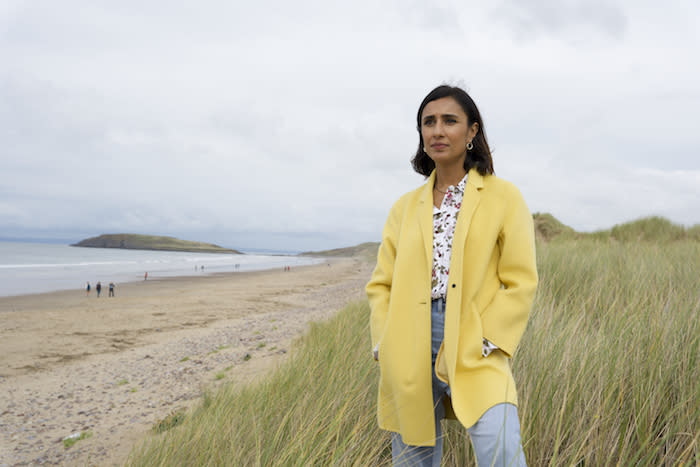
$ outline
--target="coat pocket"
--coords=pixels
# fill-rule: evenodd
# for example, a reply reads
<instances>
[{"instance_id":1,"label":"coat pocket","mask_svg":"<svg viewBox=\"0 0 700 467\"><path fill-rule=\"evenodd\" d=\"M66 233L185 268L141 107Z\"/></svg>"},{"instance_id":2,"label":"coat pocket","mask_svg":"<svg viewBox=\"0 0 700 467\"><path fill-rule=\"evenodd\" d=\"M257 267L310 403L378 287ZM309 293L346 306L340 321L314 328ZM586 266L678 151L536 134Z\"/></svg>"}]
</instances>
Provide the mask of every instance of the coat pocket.
<instances>
[{"instance_id":1,"label":"coat pocket","mask_svg":"<svg viewBox=\"0 0 700 467\"><path fill-rule=\"evenodd\" d=\"M459 357L460 363L466 368L478 366L483 362L482 350L483 340L483 328L480 314L476 304L472 303L469 308L470 312L463 316L460 325L460 342Z\"/></svg>"}]
</instances>

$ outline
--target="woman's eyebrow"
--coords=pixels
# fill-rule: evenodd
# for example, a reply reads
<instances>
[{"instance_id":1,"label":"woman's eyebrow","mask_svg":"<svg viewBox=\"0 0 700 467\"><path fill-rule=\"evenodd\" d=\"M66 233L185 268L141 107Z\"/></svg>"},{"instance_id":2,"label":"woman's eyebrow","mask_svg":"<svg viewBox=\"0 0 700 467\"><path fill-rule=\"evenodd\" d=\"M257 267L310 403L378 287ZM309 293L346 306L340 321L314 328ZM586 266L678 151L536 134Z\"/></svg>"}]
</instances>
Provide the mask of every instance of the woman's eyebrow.
<instances>
[{"instance_id":1,"label":"woman's eyebrow","mask_svg":"<svg viewBox=\"0 0 700 467\"><path fill-rule=\"evenodd\" d=\"M449 118L453 118L458 119L459 117L458 115L454 114L443 114L438 116L444 119ZM430 114L432 115L427 115L423 117L423 121L425 121L429 119L434 119L435 117L435 115L434 115Z\"/></svg>"}]
</instances>

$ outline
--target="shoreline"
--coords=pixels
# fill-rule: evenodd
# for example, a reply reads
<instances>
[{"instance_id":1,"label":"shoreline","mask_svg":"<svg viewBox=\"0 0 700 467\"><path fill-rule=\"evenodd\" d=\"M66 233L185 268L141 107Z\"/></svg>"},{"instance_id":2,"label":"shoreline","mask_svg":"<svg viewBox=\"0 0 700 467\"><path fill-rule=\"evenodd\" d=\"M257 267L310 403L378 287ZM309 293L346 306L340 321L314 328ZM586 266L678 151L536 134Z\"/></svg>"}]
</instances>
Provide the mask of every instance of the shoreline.
<instances>
[{"instance_id":1,"label":"shoreline","mask_svg":"<svg viewBox=\"0 0 700 467\"><path fill-rule=\"evenodd\" d=\"M121 288L137 284L181 279L186 280L204 279L224 275L241 275L258 273L262 273L279 269L278 265L256 269L247 269L236 271L219 271L199 273L196 275L189 272L183 275L154 275L150 273L147 280L137 279L120 282L116 285ZM6 311L3 306L3 302L13 299L23 299L29 297L61 294L68 293L72 294L81 293L85 295L85 288L69 288L67 289L58 289L29 293L22 293L14 295L0 295L0 313ZM311 267L330 261L334 258L319 257L311 257L319 261L316 263L290 266L295 270L300 268ZM90 294L96 298L95 284L91 284L92 288ZM103 285L102 293L108 294L108 283ZM294 258L294 255L263 255L266 256L288 256Z\"/></svg>"},{"instance_id":2,"label":"shoreline","mask_svg":"<svg viewBox=\"0 0 700 467\"><path fill-rule=\"evenodd\" d=\"M0 298L0 309L12 307L11 311L0 315L0 464L39 463L121 465L132 448L157 421L200 400L202 392L225 382L244 383L262 375L286 358L293 340L306 332L309 323L327 319L349 302L364 298L364 287L373 265L359 258L329 258L321 264L293 267L291 271L269 270L212 273L205 276L182 276L125 283L116 289L116 297L85 297L85 292L71 290ZM61 438L78 431L89 431L94 435L67 449L60 443Z\"/></svg>"},{"instance_id":3,"label":"shoreline","mask_svg":"<svg viewBox=\"0 0 700 467\"><path fill-rule=\"evenodd\" d=\"M170 249L166 248L150 248L142 247L138 248L116 247L72 244L68 244L67 246L79 248L90 248L111 249L137 251L157 251L174 252L197 253L201 253L210 254L208 253L219 254L244 255L246 254L238 250L224 249L219 250L213 249L210 250L206 249L178 249L174 248Z\"/></svg>"},{"instance_id":4,"label":"shoreline","mask_svg":"<svg viewBox=\"0 0 700 467\"><path fill-rule=\"evenodd\" d=\"M227 277L253 275L257 273L262 274L279 269L279 265L270 268L235 271L224 271L200 273L196 275L192 274L169 276L152 276L149 272L149 276L147 280L133 280L121 282L115 285L119 288L134 288L138 284L158 283L169 281L179 281L187 282L219 277ZM3 306L5 302L11 302L15 299L19 301L51 295L56 296L68 295L72 296L78 294L86 295L85 288L74 288L72 289L60 289L31 293L25 293L14 295L0 295L0 314L6 311ZM334 258L314 257L320 259L319 263L299 265L291 266L295 270L318 266L323 263L328 263L339 258ZM103 285L102 293L106 298L108 295L108 285ZM93 283L89 298L96 298L96 293ZM115 287L115 297L117 289Z\"/></svg>"}]
</instances>

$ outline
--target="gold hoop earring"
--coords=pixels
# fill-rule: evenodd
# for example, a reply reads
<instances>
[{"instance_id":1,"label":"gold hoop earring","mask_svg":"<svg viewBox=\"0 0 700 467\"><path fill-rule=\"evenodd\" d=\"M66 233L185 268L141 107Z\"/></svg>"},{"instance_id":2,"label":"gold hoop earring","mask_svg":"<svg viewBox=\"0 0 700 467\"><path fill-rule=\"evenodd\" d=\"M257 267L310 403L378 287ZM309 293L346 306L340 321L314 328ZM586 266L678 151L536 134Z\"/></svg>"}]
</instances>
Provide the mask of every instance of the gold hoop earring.
<instances>
[{"instance_id":1,"label":"gold hoop earring","mask_svg":"<svg viewBox=\"0 0 700 467\"><path fill-rule=\"evenodd\" d=\"M470 140L467 144L466 149L468 150L472 150L473 148L473 144Z\"/></svg>"}]
</instances>

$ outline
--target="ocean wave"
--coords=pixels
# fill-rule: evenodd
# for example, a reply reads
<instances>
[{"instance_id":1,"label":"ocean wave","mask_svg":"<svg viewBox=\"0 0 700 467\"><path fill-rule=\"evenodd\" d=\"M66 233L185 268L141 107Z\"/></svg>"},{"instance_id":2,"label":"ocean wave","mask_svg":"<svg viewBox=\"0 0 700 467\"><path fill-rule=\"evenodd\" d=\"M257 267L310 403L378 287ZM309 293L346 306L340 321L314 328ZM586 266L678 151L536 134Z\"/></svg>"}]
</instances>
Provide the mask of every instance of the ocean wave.
<instances>
[{"instance_id":1,"label":"ocean wave","mask_svg":"<svg viewBox=\"0 0 700 467\"><path fill-rule=\"evenodd\" d=\"M139 261L104 261L100 262L91 262L69 263L38 263L16 264L0 264L0 269L27 268L42 268L69 267L103 265L118 265L139 264Z\"/></svg>"}]
</instances>

